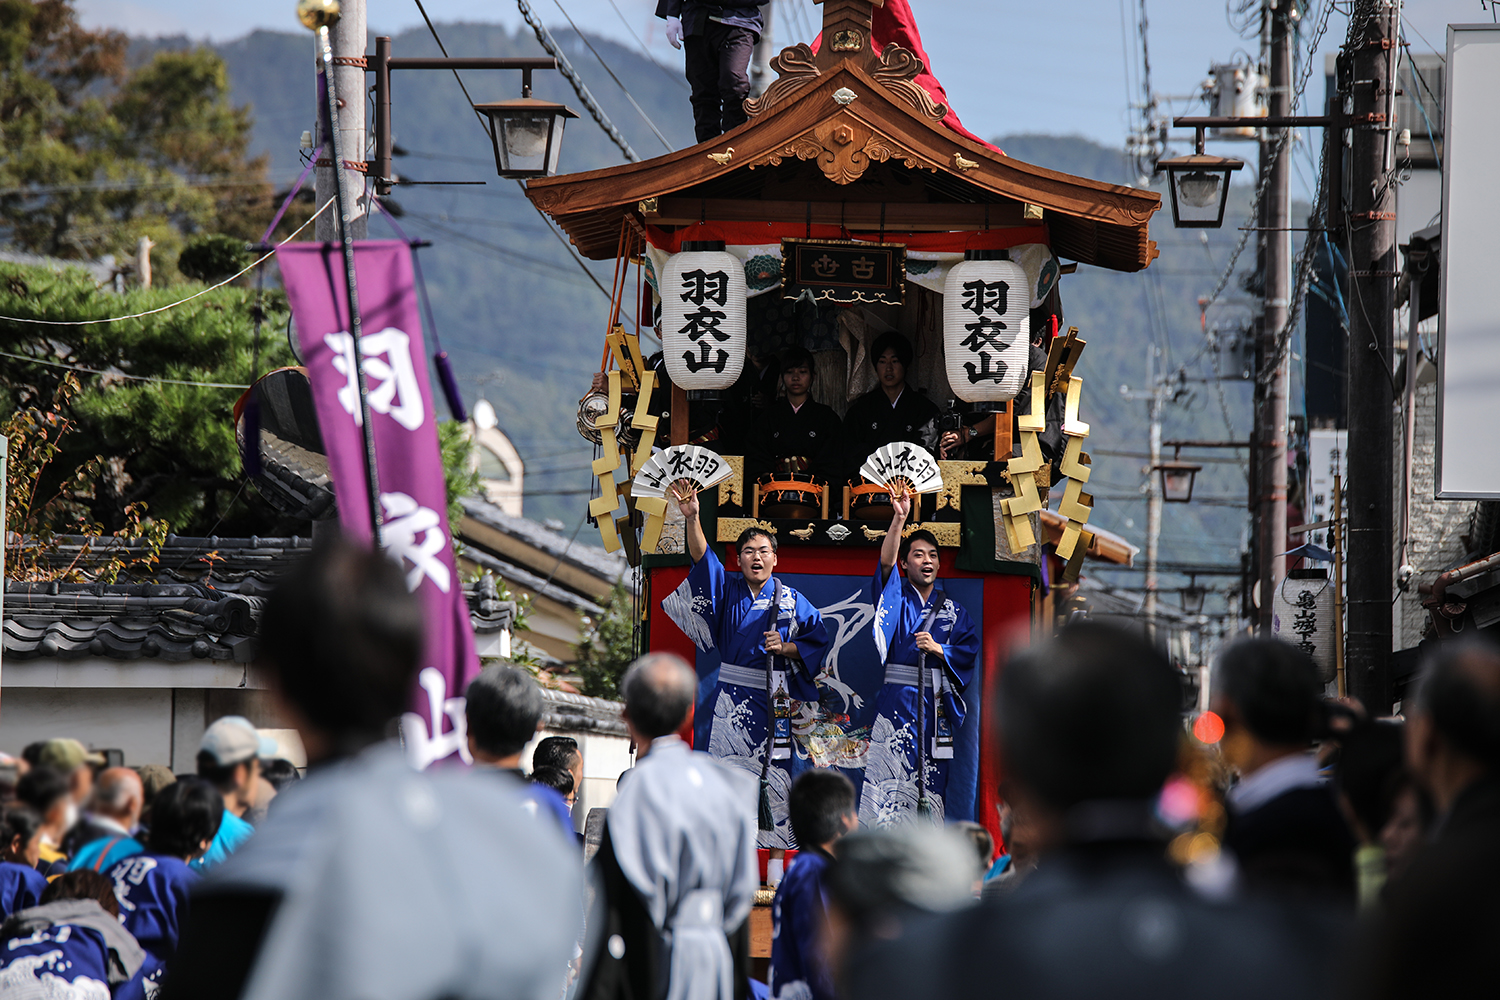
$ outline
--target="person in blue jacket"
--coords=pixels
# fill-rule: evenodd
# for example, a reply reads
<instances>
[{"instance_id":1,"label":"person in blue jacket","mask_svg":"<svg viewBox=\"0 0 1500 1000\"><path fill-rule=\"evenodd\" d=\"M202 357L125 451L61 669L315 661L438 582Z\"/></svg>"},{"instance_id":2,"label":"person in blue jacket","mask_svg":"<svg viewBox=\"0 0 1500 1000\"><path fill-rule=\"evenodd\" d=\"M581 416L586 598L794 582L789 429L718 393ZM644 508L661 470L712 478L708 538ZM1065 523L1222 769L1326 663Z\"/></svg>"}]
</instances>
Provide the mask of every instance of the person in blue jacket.
<instances>
[{"instance_id":1,"label":"person in blue jacket","mask_svg":"<svg viewBox=\"0 0 1500 1000\"><path fill-rule=\"evenodd\" d=\"M816 681L832 642L819 610L806 597L774 576L777 560L777 537L755 524L742 531L736 544L738 573L729 573L707 540L699 519L700 503L693 481L677 480L669 489L683 515L685 538L693 566L683 584L662 600L662 610L702 652L716 651L719 659L716 683L696 709L694 745L727 765L760 777L761 847L770 849L779 865L780 852L795 846L788 821L787 800L792 777L813 765L806 749L795 737L792 724L804 704L817 704L820 696ZM699 657L700 676L707 673L713 661Z\"/></svg>"},{"instance_id":2,"label":"person in blue jacket","mask_svg":"<svg viewBox=\"0 0 1500 1000\"><path fill-rule=\"evenodd\" d=\"M945 817L945 795L956 739L967 713L965 694L973 684L980 647L978 631L963 606L946 596L938 584L939 550L935 536L924 528L902 537L913 500L908 496L892 498L893 517L883 542L872 588L875 607L874 639L885 664L884 683L877 694L858 813L862 826L883 827L914 821L941 823Z\"/></svg>"},{"instance_id":3,"label":"person in blue jacket","mask_svg":"<svg viewBox=\"0 0 1500 1000\"><path fill-rule=\"evenodd\" d=\"M841 772L831 769L815 769L802 773L792 785L789 804L792 827L801 849L778 888L772 904L773 931L769 989L772 1000L836 1000L836 991L832 973L823 957L820 937L826 911L824 876L836 852L837 842L858 827L854 786Z\"/></svg>"},{"instance_id":4,"label":"person in blue jacket","mask_svg":"<svg viewBox=\"0 0 1500 1000\"><path fill-rule=\"evenodd\" d=\"M147 952L165 963L175 952L179 935L187 914L189 890L199 877L188 864L206 851L218 831L224 811L220 793L203 779L186 777L159 792L152 805L152 820L145 853L121 860L109 869L108 876L113 882L123 924Z\"/></svg>"},{"instance_id":5,"label":"person in blue jacket","mask_svg":"<svg viewBox=\"0 0 1500 1000\"><path fill-rule=\"evenodd\" d=\"M98 873L82 869L62 875L49 884L38 905L10 915L0 926L0 996L22 998L55 998L59 1000L105 1000L141 971L146 955L119 921L117 903L109 880Z\"/></svg>"},{"instance_id":6,"label":"person in blue jacket","mask_svg":"<svg viewBox=\"0 0 1500 1000\"><path fill-rule=\"evenodd\" d=\"M521 770L521 759L525 747L541 728L544 704L540 688L530 674L516 667L502 664L488 667L473 679L466 690L466 721L468 748L476 768L501 776L503 782L516 796L523 809L532 817L545 816L556 820L556 828L570 844L575 841L571 812L563 797L552 788L527 781Z\"/></svg>"},{"instance_id":7,"label":"person in blue jacket","mask_svg":"<svg viewBox=\"0 0 1500 1000\"><path fill-rule=\"evenodd\" d=\"M0 862L0 920L18 911L39 905L41 897L47 886L47 878L35 867L39 854L40 818L28 807L17 806L5 811L0 821Z\"/></svg>"}]
</instances>

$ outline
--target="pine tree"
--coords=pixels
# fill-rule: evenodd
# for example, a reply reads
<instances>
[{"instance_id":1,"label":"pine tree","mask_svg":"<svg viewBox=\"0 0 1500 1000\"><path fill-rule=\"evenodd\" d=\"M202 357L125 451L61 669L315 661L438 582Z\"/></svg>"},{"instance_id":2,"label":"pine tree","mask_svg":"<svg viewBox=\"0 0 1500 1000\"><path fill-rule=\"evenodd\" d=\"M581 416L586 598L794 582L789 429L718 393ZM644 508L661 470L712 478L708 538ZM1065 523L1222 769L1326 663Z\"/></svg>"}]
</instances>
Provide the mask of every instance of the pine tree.
<instances>
[{"instance_id":1,"label":"pine tree","mask_svg":"<svg viewBox=\"0 0 1500 1000\"><path fill-rule=\"evenodd\" d=\"M134 72L126 69L127 39L121 32L83 29L69 0L0 0L0 226L15 247L65 259L131 258L142 236L155 244L153 278L157 283L176 280L176 260L187 238L200 232L225 233L240 239L258 239L256 224L275 211L264 157L248 157L252 120L249 110L230 106L228 76L222 60L209 49L160 53Z\"/></svg>"}]
</instances>

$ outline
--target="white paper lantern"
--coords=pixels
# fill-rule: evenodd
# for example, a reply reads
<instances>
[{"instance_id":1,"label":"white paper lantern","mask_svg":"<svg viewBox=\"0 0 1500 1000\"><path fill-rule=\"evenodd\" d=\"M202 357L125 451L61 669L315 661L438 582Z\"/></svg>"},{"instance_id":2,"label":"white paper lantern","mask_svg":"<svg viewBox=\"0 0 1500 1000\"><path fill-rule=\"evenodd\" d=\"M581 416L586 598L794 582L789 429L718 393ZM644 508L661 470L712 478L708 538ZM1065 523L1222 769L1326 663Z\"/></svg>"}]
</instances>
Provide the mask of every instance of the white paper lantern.
<instances>
[{"instance_id":1,"label":"white paper lantern","mask_svg":"<svg viewBox=\"0 0 1500 1000\"><path fill-rule=\"evenodd\" d=\"M1320 679L1326 684L1334 678L1336 671L1334 655L1334 589L1324 570L1298 570L1291 573L1277 589L1273 601L1273 633L1279 638L1300 648L1309 654L1319 668Z\"/></svg>"},{"instance_id":2,"label":"white paper lantern","mask_svg":"<svg viewBox=\"0 0 1500 1000\"><path fill-rule=\"evenodd\" d=\"M947 378L955 396L967 402L1004 402L1015 398L1029 375L1029 283L1023 266L1008 259L1005 251L969 251L964 261L953 266L945 279L943 311L944 344Z\"/></svg>"},{"instance_id":3,"label":"white paper lantern","mask_svg":"<svg viewBox=\"0 0 1500 1000\"><path fill-rule=\"evenodd\" d=\"M662 336L665 366L674 384L689 390L721 390L734 385L741 373L745 361L747 288L742 261L724 250L723 242L684 242L683 251L668 258L660 278Z\"/></svg>"}]
</instances>

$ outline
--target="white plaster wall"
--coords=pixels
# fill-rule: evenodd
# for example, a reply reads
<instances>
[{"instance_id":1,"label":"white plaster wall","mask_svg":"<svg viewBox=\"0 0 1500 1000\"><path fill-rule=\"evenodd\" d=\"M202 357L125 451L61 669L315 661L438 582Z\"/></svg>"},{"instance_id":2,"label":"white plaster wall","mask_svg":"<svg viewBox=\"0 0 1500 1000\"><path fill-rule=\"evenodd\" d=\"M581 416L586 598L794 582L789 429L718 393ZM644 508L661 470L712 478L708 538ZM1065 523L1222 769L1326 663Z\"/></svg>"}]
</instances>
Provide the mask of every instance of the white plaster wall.
<instances>
[{"instance_id":1,"label":"white plaster wall","mask_svg":"<svg viewBox=\"0 0 1500 1000\"><path fill-rule=\"evenodd\" d=\"M30 742L59 737L76 738L92 749L123 749L127 765L154 763L172 766L173 712L173 691L160 689L37 688L7 687L0 699L0 749L15 756Z\"/></svg>"},{"instance_id":2,"label":"white plaster wall","mask_svg":"<svg viewBox=\"0 0 1500 1000\"><path fill-rule=\"evenodd\" d=\"M633 766L634 760L629 739L625 736L593 732L545 729L523 749L521 763L523 770L530 771L532 766L532 755L539 740L551 736L569 736L578 741L583 760L583 783L578 792L573 814L575 828L581 830L589 809L607 807L614 801L619 776Z\"/></svg>"}]
</instances>

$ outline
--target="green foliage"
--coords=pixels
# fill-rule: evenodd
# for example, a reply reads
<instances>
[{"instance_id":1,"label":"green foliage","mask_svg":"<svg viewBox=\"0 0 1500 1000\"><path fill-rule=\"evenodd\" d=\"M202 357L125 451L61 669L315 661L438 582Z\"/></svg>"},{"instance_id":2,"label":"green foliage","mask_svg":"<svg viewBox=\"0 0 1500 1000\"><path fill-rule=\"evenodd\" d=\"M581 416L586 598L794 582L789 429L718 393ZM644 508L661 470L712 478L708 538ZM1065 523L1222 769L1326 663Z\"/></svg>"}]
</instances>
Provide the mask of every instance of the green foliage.
<instances>
[{"instance_id":1,"label":"green foliage","mask_svg":"<svg viewBox=\"0 0 1500 1000\"><path fill-rule=\"evenodd\" d=\"M596 621L585 619L585 627L577 648L577 659L574 668L582 680L584 695L614 700L619 697L619 683L625 671L636 655L633 622L633 601L630 593L620 581L615 583L602 616Z\"/></svg>"},{"instance_id":2,"label":"green foliage","mask_svg":"<svg viewBox=\"0 0 1500 1000\"><path fill-rule=\"evenodd\" d=\"M86 543L69 564L52 558L57 534L80 534L95 537L105 534L101 526L91 521L87 502L95 498L99 484L114 471L105 461L95 456L62 477L50 495L39 488L50 465L61 453L61 442L77 425L62 412L80 391L79 381L70 374L62 379L47 405L21 407L0 425L0 431L8 440L10 458L7 471L9 486L5 500L5 571L10 578L32 581L65 580L73 583L86 578L78 562L92 547ZM169 529L167 522L147 519L145 503L133 503L123 510L125 526L112 534L116 540L145 540L147 556L130 561L117 555L92 568L92 578L111 584L126 567L138 568L154 566Z\"/></svg>"},{"instance_id":3,"label":"green foliage","mask_svg":"<svg viewBox=\"0 0 1500 1000\"><path fill-rule=\"evenodd\" d=\"M51 327L0 320L0 351L108 373L80 376L82 387L56 407L70 429L38 476L37 495L50 496L94 459L100 463L88 496L75 498L88 520L107 533L127 528L131 504L149 504L151 514L181 534L269 535L307 529L303 523L284 523L242 480L231 411L243 389L144 381L138 377L234 384L249 383L256 352L252 314L256 293L249 289L223 288L161 313L137 319L72 327ZM133 291L121 296L100 292L84 271L60 271L0 264L0 316L67 322L139 313L171 304L192 293L192 286ZM35 362L0 356L0 413L29 408L46 410L71 372ZM282 331L287 321L284 295L264 295L267 318L260 335L259 372L293 362Z\"/></svg>"},{"instance_id":4,"label":"green foliage","mask_svg":"<svg viewBox=\"0 0 1500 1000\"><path fill-rule=\"evenodd\" d=\"M473 459L473 443L466 424L451 420L438 422L438 431L448 504L448 519L455 546L459 545L457 534L464 515L460 499L465 496L476 497L481 495L480 477ZM513 598L501 597L506 601Z\"/></svg>"},{"instance_id":5,"label":"green foliage","mask_svg":"<svg viewBox=\"0 0 1500 1000\"><path fill-rule=\"evenodd\" d=\"M251 264L253 259L245 240L222 234L200 234L189 239L178 260L178 270L188 278L205 282L217 282L236 274Z\"/></svg>"},{"instance_id":6,"label":"green foliage","mask_svg":"<svg viewBox=\"0 0 1500 1000\"><path fill-rule=\"evenodd\" d=\"M255 239L254 221L270 213L272 191L266 177L266 160L248 158L252 121L248 109L230 106L228 74L222 59L209 49L160 53L133 73L126 70L126 36L116 31L89 31L80 26L70 0L0 0L0 173L0 222L14 246L67 259L91 259L110 254L129 259L141 237L148 237L166 260L176 259L186 236L205 229ZM161 268L161 278L171 281L171 269Z\"/></svg>"}]
</instances>

